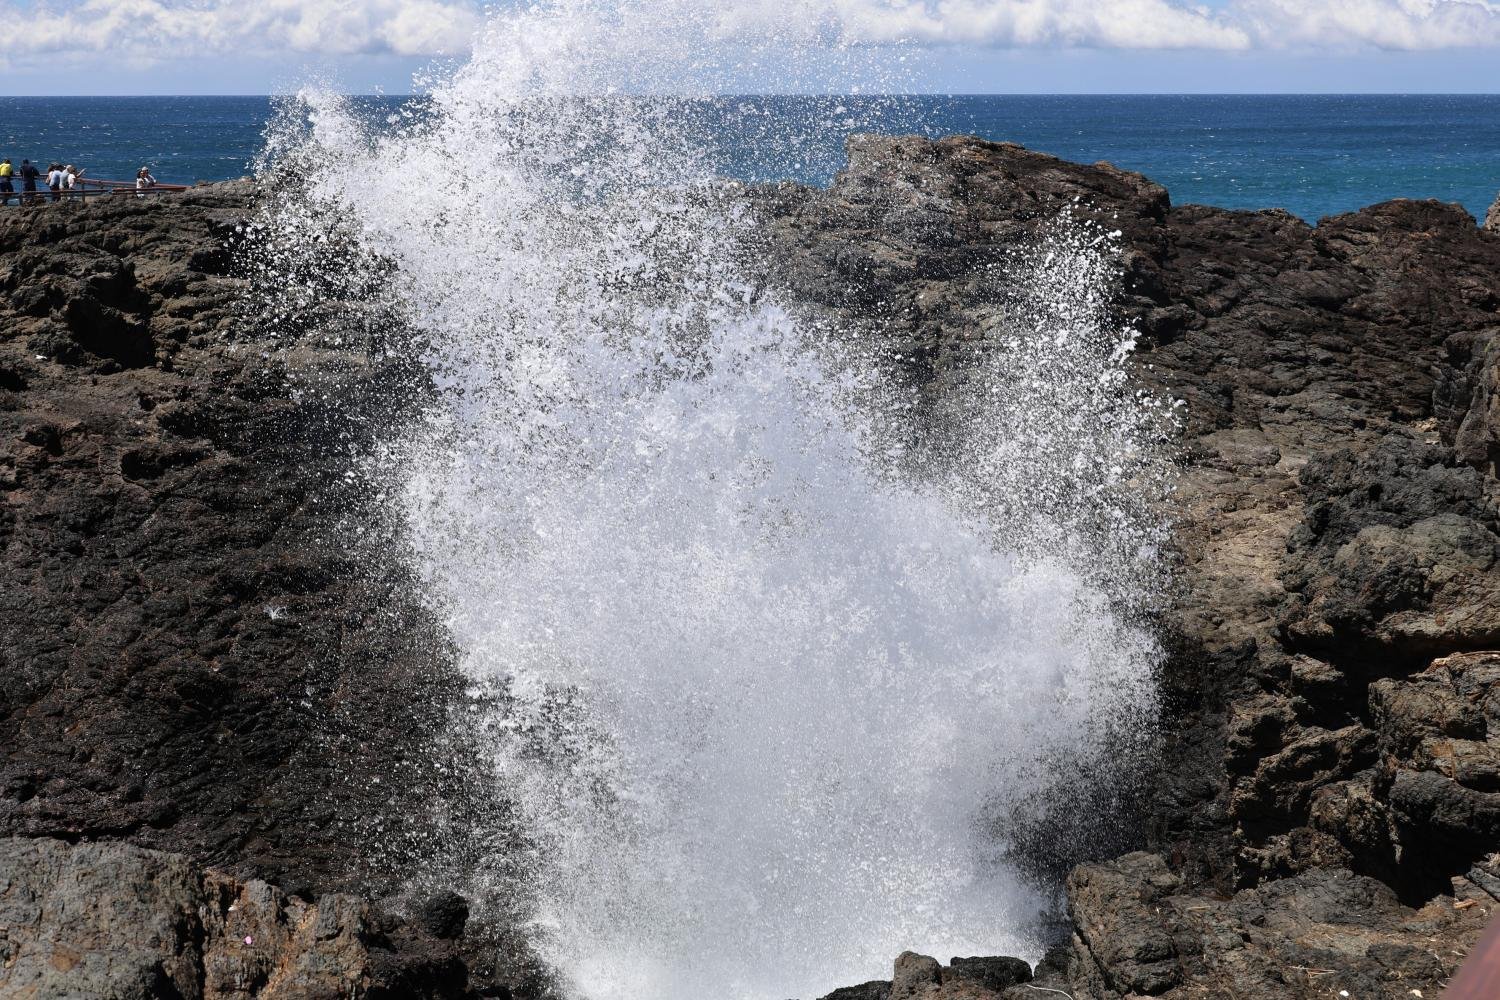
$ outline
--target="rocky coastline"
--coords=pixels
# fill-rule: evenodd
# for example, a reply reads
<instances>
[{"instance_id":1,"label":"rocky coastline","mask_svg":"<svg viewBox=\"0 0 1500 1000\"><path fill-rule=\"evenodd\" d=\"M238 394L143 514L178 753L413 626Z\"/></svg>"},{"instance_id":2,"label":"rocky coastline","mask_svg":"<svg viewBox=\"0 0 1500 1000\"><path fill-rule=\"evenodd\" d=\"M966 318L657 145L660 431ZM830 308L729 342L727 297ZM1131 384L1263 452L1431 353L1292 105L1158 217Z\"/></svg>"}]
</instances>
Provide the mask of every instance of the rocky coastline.
<instances>
[{"instance_id":1,"label":"rocky coastline","mask_svg":"<svg viewBox=\"0 0 1500 1000\"><path fill-rule=\"evenodd\" d=\"M1006 252L1068 209L1122 234L1122 314L1140 329L1139 382L1185 402L1177 498L1177 586L1158 626L1169 644L1161 757L1113 839L1056 803L1061 857L1037 860L1066 873L1068 935L1034 971L1000 957L948 962L902 955L891 978L836 992L838 1000L910 997L1220 997L1435 997L1500 903L1500 201L1482 226L1455 205L1397 200L1309 225L1289 214L1178 206L1146 177L977 140L856 139L848 167L827 191L787 185L746 192L765 234L766 279L810 314L865 332L924 393L939 397L1003 300ZM547 987L518 944L436 886L478 852L489 796L449 718L465 697L449 648L380 522L355 460L422 405L424 382L347 289L330 289L315 330L292 346L242 306L252 280L236 266L258 192L228 183L167 199L50 206L0 216L0 530L7 584L0 592L0 996L534 997ZM282 276L320 293L325 275Z\"/></svg>"}]
</instances>

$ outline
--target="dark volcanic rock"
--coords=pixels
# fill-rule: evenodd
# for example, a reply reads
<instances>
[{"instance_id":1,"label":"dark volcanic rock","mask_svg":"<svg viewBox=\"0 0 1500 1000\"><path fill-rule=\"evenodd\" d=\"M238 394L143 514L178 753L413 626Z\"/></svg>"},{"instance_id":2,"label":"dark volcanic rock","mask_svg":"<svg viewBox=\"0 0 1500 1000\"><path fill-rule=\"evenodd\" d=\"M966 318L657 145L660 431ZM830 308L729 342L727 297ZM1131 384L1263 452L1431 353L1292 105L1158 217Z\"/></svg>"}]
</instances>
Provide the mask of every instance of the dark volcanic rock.
<instances>
[{"instance_id":1,"label":"dark volcanic rock","mask_svg":"<svg viewBox=\"0 0 1500 1000\"><path fill-rule=\"evenodd\" d=\"M388 894L413 875L411 864L463 851L466 810L492 808L490 796L465 797L470 754L454 743L448 714L462 690L448 651L370 498L382 488L363 460L371 444L420 405L425 384L399 354L381 349L389 326L357 301L321 303L338 321L338 337L271 327L250 306L248 280L226 273L228 259L255 253L244 226L254 192L247 184L200 188L169 199L123 199L0 212L0 545L4 568L0 613L0 835L129 842L185 855L185 864L273 882L304 900L331 892ZM425 922L450 937L464 925L451 904ZM437 814L457 837L429 838Z\"/></svg>"},{"instance_id":2,"label":"dark volcanic rock","mask_svg":"<svg viewBox=\"0 0 1500 1000\"><path fill-rule=\"evenodd\" d=\"M758 195L779 242L780 278L814 311L883 335L888 355L918 359L909 375L933 394L990 330L1003 329L1003 251L1070 214L1122 232L1120 315L1142 330L1140 383L1186 402L1177 511L1181 585L1162 624L1173 652L1164 674L1166 743L1143 843L1158 853L1080 869L1070 883L1078 945L1048 966L1051 984L1085 996L1180 991L1181 995L1312 996L1322 987L1277 965L1334 966L1345 981L1394 995L1436 986L1496 901L1482 887L1490 853L1500 850L1489 723L1478 701L1483 682L1432 664L1500 647L1499 418L1500 244L1457 206L1398 200L1308 225L1286 213L1171 206L1161 188L1110 167L1067 164L1002 143L866 138L851 144L851 165L826 192L782 188ZM1358 933L1330 915L1312 922L1331 954L1298 956L1295 927L1257 952L1242 943L1260 922L1336 890L1357 915ZM1091 832L1073 841L1055 832L1046 845L1084 859L1119 849ZM1180 899L1184 923L1155 918L1164 898ZM1049 829L1091 831L1083 816L1061 816ZM1430 956L1432 935L1453 945L1440 961ZM1201 948L1183 937L1213 930Z\"/></svg>"},{"instance_id":3,"label":"dark volcanic rock","mask_svg":"<svg viewBox=\"0 0 1500 1000\"><path fill-rule=\"evenodd\" d=\"M944 972L944 980L950 982L970 981L996 992L1000 992L1010 987L1026 983L1032 979L1032 970L1026 962L1012 957L989 956L985 957L953 957Z\"/></svg>"},{"instance_id":4,"label":"dark volcanic rock","mask_svg":"<svg viewBox=\"0 0 1500 1000\"><path fill-rule=\"evenodd\" d=\"M397 859L369 855L370 832L384 827L386 846L433 807L417 790L435 761L423 747L441 724L456 683L439 636L400 566L379 554L387 543L375 518L349 527L369 501L355 464L363 448L410 405L412 373L375 351L306 344L284 351L245 311L246 281L227 276L212 249L234 244L252 193L246 185L220 185L161 200L131 199L3 213L0 223L0 379L0 533L6 584L0 591L0 833L77 838L120 837L313 892L368 886Z\"/></svg>"},{"instance_id":5,"label":"dark volcanic rock","mask_svg":"<svg viewBox=\"0 0 1500 1000\"><path fill-rule=\"evenodd\" d=\"M764 225L766 276L809 316L852 331L930 399L1005 320L1008 254L1069 215L1120 233L1120 316L1141 331L1139 385L1185 401L1177 498L1179 587L1160 624L1166 640L1164 747L1137 825L1097 811L1088 795L1049 818L1045 865L1084 861L1069 880L1073 939L1039 965L1037 985L1075 996L1403 997L1437 989L1500 900L1500 651L1500 241L1455 205L1397 200L1309 225L1287 214L1172 205L1164 189L1137 175L970 139L858 138L848 168L823 192L785 184L748 193ZM9 906L88 884L142 929L90 938L116 912L80 906L75 927L35 931L57 913L18 909L6 942L9 974L42 984L52 971L189 996L216 975L257 977L337 947L327 964L401 991L460 981L457 964L484 932L454 896L416 903L414 920L389 923L363 896L389 894L411 860L465 867L465 827L488 802L448 719L462 692L447 649L374 502L370 447L422 406L426 382L387 347L390 320L321 274L276 276L313 292L311 309L275 327L251 308L235 264L256 248L243 223L253 191L228 184L151 202L132 199L0 213L0 531L6 576L0 599L0 834L81 842L118 840L179 853L175 859L96 846L11 846ZM1004 980L1008 959L941 966L911 955L893 980L840 992L852 998L1040 995ZM230 948L236 935L277 940L270 967ZM43 935L76 937L78 958L38 959ZM211 886L250 920L197 915ZM453 843L428 840L435 809ZM322 922L332 936L306 940L302 921Z\"/></svg>"},{"instance_id":6,"label":"dark volcanic rock","mask_svg":"<svg viewBox=\"0 0 1500 1000\"><path fill-rule=\"evenodd\" d=\"M1009 990L1032 981L1032 970L1025 961L1009 957L984 957L954 958L948 966L943 966L934 958L912 952L905 952L895 960L892 980L870 982L836 990L819 1000L991 1000L1015 995Z\"/></svg>"},{"instance_id":7,"label":"dark volcanic rock","mask_svg":"<svg viewBox=\"0 0 1500 1000\"><path fill-rule=\"evenodd\" d=\"M892 985L890 980L876 980L853 986L839 988L819 999L821 1000L889 1000Z\"/></svg>"}]
</instances>

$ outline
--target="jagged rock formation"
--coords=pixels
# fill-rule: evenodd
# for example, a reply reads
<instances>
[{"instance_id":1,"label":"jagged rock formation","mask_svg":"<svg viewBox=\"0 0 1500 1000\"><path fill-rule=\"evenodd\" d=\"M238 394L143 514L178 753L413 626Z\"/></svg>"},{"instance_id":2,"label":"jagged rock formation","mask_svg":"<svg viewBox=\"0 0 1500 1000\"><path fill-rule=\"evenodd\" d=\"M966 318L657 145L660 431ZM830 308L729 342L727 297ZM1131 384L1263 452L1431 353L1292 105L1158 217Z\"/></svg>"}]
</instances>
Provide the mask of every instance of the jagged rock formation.
<instances>
[{"instance_id":1,"label":"jagged rock formation","mask_svg":"<svg viewBox=\"0 0 1500 1000\"><path fill-rule=\"evenodd\" d=\"M1486 229L1493 231L1500 231L1500 195L1497 195L1496 201L1488 210L1483 224Z\"/></svg>"},{"instance_id":2,"label":"jagged rock formation","mask_svg":"<svg viewBox=\"0 0 1500 1000\"><path fill-rule=\"evenodd\" d=\"M1032 973L1026 962L1010 957L956 957L945 967L932 957L906 951L895 959L892 980L878 980L838 989L821 1000L1009 1000L1032 993L1019 988L1031 981Z\"/></svg>"},{"instance_id":3,"label":"jagged rock formation","mask_svg":"<svg viewBox=\"0 0 1500 1000\"><path fill-rule=\"evenodd\" d=\"M1108 841L1060 802L1053 818L1086 834L1068 848L1071 938L1036 969L1036 986L1100 1000L1127 995L1296 997L1433 995L1500 900L1500 652L1500 239L1453 205L1395 201L1309 226L1289 215L1172 206L1165 190L1136 175L973 140L862 139L851 146L851 167L825 192L786 185L749 194L766 219L768 276L812 314L866 330L934 400L1003 311L1007 252L1068 210L1122 232L1123 313L1142 330L1141 384L1186 401L1178 507L1181 584L1160 624L1171 645L1162 761L1135 827ZM198 908L213 884L282 915L276 953L243 966L250 980L325 958L366 995L377 995L376 957L411 970L438 953L470 965L454 996L521 973L481 970L474 920L451 948L326 893L391 894L408 863L438 850L424 839L433 807L461 834L470 786L463 749L440 739L459 692L445 645L370 503L362 455L422 402L423 379L380 348L388 324L315 274L282 276L328 302L291 344L242 305L248 286L232 269L252 191L231 184L160 202L131 200L0 213L0 536L7 582L0 592L0 834L81 842L123 841L183 857L9 841L0 859L1 908L57 890L62 869L146 905L142 920L166 920L150 958L127 933L115 958L91 948L87 928L10 933L5 946L35 983L41 938L78 937L80 976L113 961L207 992L211 965L241 954ZM913 995L980 988L954 965L912 985ZM313 913L334 925L335 957L295 932Z\"/></svg>"},{"instance_id":4,"label":"jagged rock formation","mask_svg":"<svg viewBox=\"0 0 1500 1000\"><path fill-rule=\"evenodd\" d=\"M245 304L248 280L228 272L243 245L253 189L230 183L160 200L122 199L0 213L0 634L0 835L116 841L183 854L192 865L271 882L308 901L331 891L389 894L411 875L410 862L459 842L428 843L433 816L452 807L461 842L465 749L453 743L446 716L460 689L446 647L370 506L357 459L375 438L418 405L421 387L397 356L379 351L380 321L324 293L327 329L287 347ZM286 274L285 282L319 292L317 275Z\"/></svg>"},{"instance_id":5,"label":"jagged rock formation","mask_svg":"<svg viewBox=\"0 0 1500 1000\"><path fill-rule=\"evenodd\" d=\"M459 996L467 976L453 939L462 934L462 919L431 931L415 922L397 921L356 896L329 894L306 903L258 880L243 882L218 872L199 872L185 858L116 843L71 845L54 839L0 839L0 995L16 998L86 997L107 1000L155 997L212 1000L258 997L270 1000L344 1000L352 996L422 997Z\"/></svg>"},{"instance_id":6,"label":"jagged rock formation","mask_svg":"<svg viewBox=\"0 0 1500 1000\"><path fill-rule=\"evenodd\" d=\"M1492 852L1500 851L1500 787L1491 779L1500 756L1500 720L1488 715L1491 651L1500 647L1500 527L1496 507L1495 341L1500 334L1500 243L1457 206L1398 200L1310 226L1283 212L1243 213L1171 204L1165 190L1136 175L969 139L868 139L851 144L851 166L827 192L783 186L761 202L783 252L778 278L814 309L884 336L933 395L1000 314L1008 249L1067 211L1122 232L1123 314L1142 330L1141 383L1186 401L1179 491L1180 588L1162 625L1174 651L1163 678L1169 702L1165 755L1147 811L1149 855L1079 869L1070 881L1075 942L1039 968L1038 983L1092 998L1132 994L1280 996L1400 996L1441 983L1497 904ZM1116 845L1084 838L1076 861Z\"/></svg>"}]
</instances>

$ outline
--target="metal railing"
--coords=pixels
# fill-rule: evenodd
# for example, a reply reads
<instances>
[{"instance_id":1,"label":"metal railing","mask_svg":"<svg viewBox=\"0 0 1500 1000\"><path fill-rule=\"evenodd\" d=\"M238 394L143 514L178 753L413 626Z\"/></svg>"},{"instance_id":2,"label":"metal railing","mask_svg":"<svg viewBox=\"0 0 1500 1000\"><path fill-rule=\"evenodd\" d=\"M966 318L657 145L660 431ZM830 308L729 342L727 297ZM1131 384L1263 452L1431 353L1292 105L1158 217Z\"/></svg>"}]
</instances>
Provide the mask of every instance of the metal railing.
<instances>
[{"instance_id":1,"label":"metal railing","mask_svg":"<svg viewBox=\"0 0 1500 1000\"><path fill-rule=\"evenodd\" d=\"M44 183L39 182L36 191L20 191L19 178L12 176L11 181L16 190L9 192L0 191L0 206L21 205L37 205L71 200L85 202L92 198L129 196L133 195L143 197L181 192L189 189L187 185L157 183L150 186L137 188L134 181L122 181L94 178L77 178L73 186L54 191Z\"/></svg>"}]
</instances>

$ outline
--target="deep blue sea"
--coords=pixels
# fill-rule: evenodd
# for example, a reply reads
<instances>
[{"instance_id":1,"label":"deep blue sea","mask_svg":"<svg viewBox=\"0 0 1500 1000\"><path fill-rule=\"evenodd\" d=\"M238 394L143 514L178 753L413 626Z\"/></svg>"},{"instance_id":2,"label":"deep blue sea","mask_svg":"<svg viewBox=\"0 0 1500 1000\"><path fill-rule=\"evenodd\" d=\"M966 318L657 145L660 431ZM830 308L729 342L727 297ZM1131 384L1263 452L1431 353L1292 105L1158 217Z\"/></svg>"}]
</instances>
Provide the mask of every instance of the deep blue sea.
<instances>
[{"instance_id":1,"label":"deep blue sea","mask_svg":"<svg viewBox=\"0 0 1500 1000\"><path fill-rule=\"evenodd\" d=\"M1143 173L1168 187L1175 203L1197 202L1232 208L1284 207L1310 220L1394 197L1429 198L1458 202L1480 217L1500 190L1500 95L1472 96L975 96L886 98L722 98L691 110L710 124L717 170L746 180L791 179L824 184L841 163L843 138L851 131L916 132L933 136L962 133L1015 142L1066 158L1088 162L1103 160ZM273 102L266 97L38 98L0 98L0 155L76 163L92 177L128 179L145 163L162 182L214 180L244 175L259 149ZM380 122L408 98L361 98L373 121ZM399 170L371 182L399 184Z\"/></svg>"}]
</instances>

